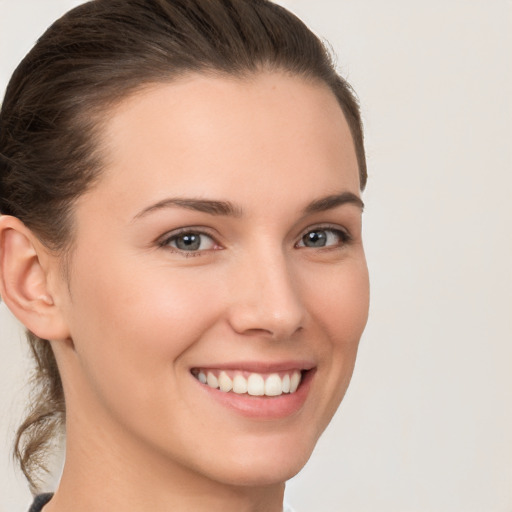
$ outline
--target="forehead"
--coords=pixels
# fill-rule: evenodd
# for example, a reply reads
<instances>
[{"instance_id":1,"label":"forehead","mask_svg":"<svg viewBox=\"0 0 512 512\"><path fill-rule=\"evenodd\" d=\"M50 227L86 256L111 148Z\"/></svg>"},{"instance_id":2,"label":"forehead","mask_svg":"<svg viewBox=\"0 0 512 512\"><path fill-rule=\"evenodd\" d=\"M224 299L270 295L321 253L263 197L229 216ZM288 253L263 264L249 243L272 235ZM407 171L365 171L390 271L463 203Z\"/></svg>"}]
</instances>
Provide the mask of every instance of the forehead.
<instances>
[{"instance_id":1,"label":"forehead","mask_svg":"<svg viewBox=\"0 0 512 512\"><path fill-rule=\"evenodd\" d=\"M104 125L103 137L107 163L102 186L114 189L120 194L127 188L127 201L143 200L145 194L158 195L159 191L201 196L205 194L224 195L228 184L230 191L254 196L266 183L270 195L294 183L300 189L301 182L307 196L315 182L321 188L351 189L355 194L359 188L357 161L350 131L335 96L326 85L285 74L268 72L257 74L249 78L218 77L199 75L190 75L172 83L154 84L124 100L110 114Z\"/></svg>"}]
</instances>

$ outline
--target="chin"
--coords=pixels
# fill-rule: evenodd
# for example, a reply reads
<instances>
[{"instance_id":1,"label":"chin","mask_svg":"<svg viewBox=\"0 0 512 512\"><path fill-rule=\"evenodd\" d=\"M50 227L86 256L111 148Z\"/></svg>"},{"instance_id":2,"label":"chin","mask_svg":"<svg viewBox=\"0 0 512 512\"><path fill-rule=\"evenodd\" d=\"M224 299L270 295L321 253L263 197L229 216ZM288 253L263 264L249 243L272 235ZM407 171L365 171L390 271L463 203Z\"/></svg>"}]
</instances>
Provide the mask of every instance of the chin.
<instances>
[{"instance_id":1,"label":"chin","mask_svg":"<svg viewBox=\"0 0 512 512\"><path fill-rule=\"evenodd\" d=\"M283 483L297 474L304 466L310 457L316 443L317 438L305 440L298 440L293 435L289 435L287 439L266 439L264 435L251 446L242 446L242 442L237 450L230 450L230 455L222 457L222 462L217 461L213 475L214 479L228 485L241 486L270 486Z\"/></svg>"},{"instance_id":2,"label":"chin","mask_svg":"<svg viewBox=\"0 0 512 512\"><path fill-rule=\"evenodd\" d=\"M261 487L272 486L285 483L299 472L303 467L309 457L304 460L298 461L277 461L271 458L268 459L265 464L252 464L249 460L239 465L234 465L227 469L216 468L214 479L224 484L232 486L253 487Z\"/></svg>"}]
</instances>

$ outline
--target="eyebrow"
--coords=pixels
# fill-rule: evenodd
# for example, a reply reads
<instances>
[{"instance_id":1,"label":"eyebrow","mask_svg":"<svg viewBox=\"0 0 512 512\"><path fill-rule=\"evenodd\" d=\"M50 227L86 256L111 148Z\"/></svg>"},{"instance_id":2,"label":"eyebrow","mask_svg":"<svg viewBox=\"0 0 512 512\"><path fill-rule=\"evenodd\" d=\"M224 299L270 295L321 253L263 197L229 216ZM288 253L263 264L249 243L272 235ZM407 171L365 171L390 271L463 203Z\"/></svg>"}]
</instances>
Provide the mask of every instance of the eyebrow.
<instances>
[{"instance_id":1,"label":"eyebrow","mask_svg":"<svg viewBox=\"0 0 512 512\"><path fill-rule=\"evenodd\" d=\"M142 210L136 214L133 220L140 218L154 211L162 209L175 207L188 209L205 213L216 216L224 216L241 217L243 212L241 208L228 201L188 198L166 198ZM303 211L305 215L330 210L345 204L353 204L364 210L364 202L355 194L349 191L338 194L330 195L311 202Z\"/></svg>"},{"instance_id":2,"label":"eyebrow","mask_svg":"<svg viewBox=\"0 0 512 512\"><path fill-rule=\"evenodd\" d=\"M144 216L153 211L171 207L176 207L188 209L206 213L211 215L240 217L242 213L241 209L236 207L230 201L209 200L205 199L183 198L167 198L156 203L144 209L134 216L134 220Z\"/></svg>"},{"instance_id":3,"label":"eyebrow","mask_svg":"<svg viewBox=\"0 0 512 512\"><path fill-rule=\"evenodd\" d=\"M345 204L352 204L358 206L362 210L364 210L364 204L360 197L353 193L348 191L346 191L339 194L335 194L324 197L314 201L307 206L304 210L305 214L315 213L330 210Z\"/></svg>"}]
</instances>

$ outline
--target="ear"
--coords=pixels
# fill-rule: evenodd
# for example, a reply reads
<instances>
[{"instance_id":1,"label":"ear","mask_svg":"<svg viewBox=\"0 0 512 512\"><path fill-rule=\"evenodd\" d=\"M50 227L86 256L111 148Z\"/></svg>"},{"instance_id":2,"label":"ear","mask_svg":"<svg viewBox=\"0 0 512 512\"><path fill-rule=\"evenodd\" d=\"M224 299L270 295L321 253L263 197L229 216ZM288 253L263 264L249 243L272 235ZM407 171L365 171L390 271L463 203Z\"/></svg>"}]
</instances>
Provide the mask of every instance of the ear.
<instances>
[{"instance_id":1,"label":"ear","mask_svg":"<svg viewBox=\"0 0 512 512\"><path fill-rule=\"evenodd\" d=\"M56 341L69 338L69 332L60 309L54 296L55 291L50 290L49 283L49 273L57 271L57 261L51 262L51 258L48 252L33 233L16 217L2 215L0 219L0 295L8 307L21 323L37 336L43 339Z\"/></svg>"}]
</instances>

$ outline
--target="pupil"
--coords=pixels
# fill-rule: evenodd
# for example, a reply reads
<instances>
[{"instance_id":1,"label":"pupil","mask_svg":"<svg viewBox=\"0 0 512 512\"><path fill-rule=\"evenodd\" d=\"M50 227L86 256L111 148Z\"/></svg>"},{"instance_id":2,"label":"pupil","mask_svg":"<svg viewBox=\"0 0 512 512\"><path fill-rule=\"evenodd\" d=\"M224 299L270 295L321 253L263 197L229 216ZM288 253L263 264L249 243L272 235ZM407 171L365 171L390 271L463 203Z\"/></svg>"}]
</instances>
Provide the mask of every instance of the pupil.
<instances>
[{"instance_id":1,"label":"pupil","mask_svg":"<svg viewBox=\"0 0 512 512\"><path fill-rule=\"evenodd\" d=\"M195 250L199 249L200 245L200 236L196 234L186 234L179 237L176 241L176 245L179 249L191 251L189 250Z\"/></svg>"},{"instance_id":2,"label":"pupil","mask_svg":"<svg viewBox=\"0 0 512 512\"><path fill-rule=\"evenodd\" d=\"M305 235L304 240L304 245L311 247L321 247L325 246L327 237L325 231L314 231L316 232L311 232Z\"/></svg>"}]
</instances>

